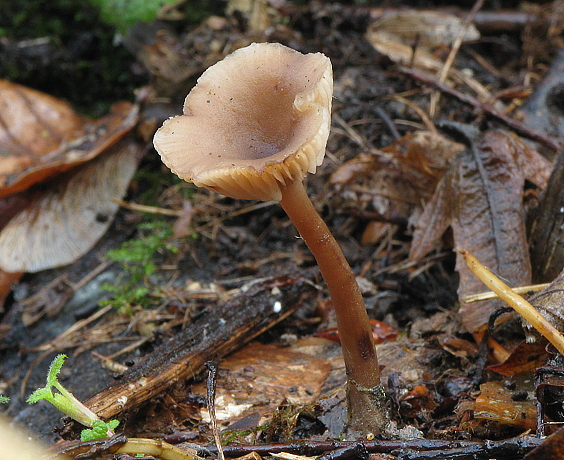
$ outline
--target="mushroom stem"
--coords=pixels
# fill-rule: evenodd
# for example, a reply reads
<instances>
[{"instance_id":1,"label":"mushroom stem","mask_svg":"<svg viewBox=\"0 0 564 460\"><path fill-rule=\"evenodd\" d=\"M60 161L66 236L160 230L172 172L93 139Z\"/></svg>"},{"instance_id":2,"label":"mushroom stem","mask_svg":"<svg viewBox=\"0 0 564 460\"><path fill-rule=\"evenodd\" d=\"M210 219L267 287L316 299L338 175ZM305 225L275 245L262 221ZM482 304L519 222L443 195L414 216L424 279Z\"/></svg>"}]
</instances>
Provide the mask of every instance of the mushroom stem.
<instances>
[{"instance_id":1,"label":"mushroom stem","mask_svg":"<svg viewBox=\"0 0 564 460\"><path fill-rule=\"evenodd\" d=\"M316 210L306 192L303 182L298 180L282 188L281 204L315 258L326 283L333 302L348 379L347 391L348 399L348 424L347 431L350 436L381 432L388 422L384 388L380 381L380 372L370 324L362 296L353 272L340 247L323 220Z\"/></svg>"}]
</instances>

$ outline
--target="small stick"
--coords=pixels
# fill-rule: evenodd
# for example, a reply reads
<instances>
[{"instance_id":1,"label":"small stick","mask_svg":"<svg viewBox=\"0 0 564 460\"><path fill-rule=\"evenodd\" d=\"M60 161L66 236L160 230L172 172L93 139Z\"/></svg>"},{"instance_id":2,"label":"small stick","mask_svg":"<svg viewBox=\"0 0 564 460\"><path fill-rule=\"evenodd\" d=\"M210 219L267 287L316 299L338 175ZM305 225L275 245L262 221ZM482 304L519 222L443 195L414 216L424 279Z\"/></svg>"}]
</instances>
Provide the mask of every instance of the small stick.
<instances>
[{"instance_id":1,"label":"small stick","mask_svg":"<svg viewBox=\"0 0 564 460\"><path fill-rule=\"evenodd\" d=\"M522 458L524 454L539 446L543 440L534 436L526 435L497 441L476 441L412 439L404 440L344 441L304 441L282 444L261 444L225 446L224 451L228 457L240 456L254 451L261 455L268 455L273 453L286 452L309 456L320 455L326 452L361 443L369 453L379 453L392 454L396 459L399 454L402 459L416 459L423 460L448 458L453 459L488 459L495 458L499 460L508 459ZM213 453L215 449L211 446L207 449Z\"/></svg>"},{"instance_id":2,"label":"small stick","mask_svg":"<svg viewBox=\"0 0 564 460\"><path fill-rule=\"evenodd\" d=\"M490 289L509 305L526 320L557 349L560 353L564 355L564 338L558 330L545 318L528 302L522 297L517 294L483 265L469 252L465 250L458 251L463 257L469 269Z\"/></svg>"},{"instance_id":3,"label":"small stick","mask_svg":"<svg viewBox=\"0 0 564 460\"><path fill-rule=\"evenodd\" d=\"M467 104L504 123L512 129L523 136L542 143L553 150L557 152L560 148L559 143L545 134L530 128L524 124L498 111L489 104L482 103L470 95L461 93L445 84L441 83L434 78L422 72L413 69L401 68L400 72L424 83L434 87L440 91L457 99L462 102Z\"/></svg>"},{"instance_id":4,"label":"small stick","mask_svg":"<svg viewBox=\"0 0 564 460\"><path fill-rule=\"evenodd\" d=\"M482 7L484 3L484 0L477 0L469 13L464 20L462 28L460 29L456 38L452 45L450 52L443 66L438 75L438 81L442 84L444 84L448 75L449 71L453 64L455 58L458 53L464 37L476 14ZM436 92L431 96L429 112L431 117L434 118L440 97L440 92Z\"/></svg>"},{"instance_id":5,"label":"small stick","mask_svg":"<svg viewBox=\"0 0 564 460\"><path fill-rule=\"evenodd\" d=\"M465 303L470 303L497 298L499 297L495 292L491 291L486 292L464 296L460 299ZM529 293L538 292L542 290L547 287L551 283L544 283L532 285L522 286L511 288L513 292L520 295Z\"/></svg>"},{"instance_id":6,"label":"small stick","mask_svg":"<svg viewBox=\"0 0 564 460\"><path fill-rule=\"evenodd\" d=\"M207 403L214 440L217 448L219 460L225 460L220 438L215 409L216 384L218 369L218 365L208 360L205 364L208 370L207 385L206 383L207 393Z\"/></svg>"}]
</instances>

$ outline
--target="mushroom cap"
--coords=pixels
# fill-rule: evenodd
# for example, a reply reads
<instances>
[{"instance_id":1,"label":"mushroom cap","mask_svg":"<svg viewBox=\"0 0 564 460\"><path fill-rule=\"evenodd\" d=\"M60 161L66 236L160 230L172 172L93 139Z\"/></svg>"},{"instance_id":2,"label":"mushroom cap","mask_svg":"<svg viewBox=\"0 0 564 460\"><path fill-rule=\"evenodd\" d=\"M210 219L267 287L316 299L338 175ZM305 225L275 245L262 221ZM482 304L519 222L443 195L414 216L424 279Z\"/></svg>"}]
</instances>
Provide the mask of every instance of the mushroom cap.
<instances>
[{"instance_id":1,"label":"mushroom cap","mask_svg":"<svg viewBox=\"0 0 564 460\"><path fill-rule=\"evenodd\" d=\"M281 200L281 188L294 181L301 180L308 172L315 173L316 167L322 163L330 127L331 102L333 86L331 61L321 53L303 54L280 44L270 43L254 43L231 54L205 71L186 98L182 115L167 120L154 136L154 145L166 165L181 178L233 198L265 200Z\"/></svg>"}]
</instances>

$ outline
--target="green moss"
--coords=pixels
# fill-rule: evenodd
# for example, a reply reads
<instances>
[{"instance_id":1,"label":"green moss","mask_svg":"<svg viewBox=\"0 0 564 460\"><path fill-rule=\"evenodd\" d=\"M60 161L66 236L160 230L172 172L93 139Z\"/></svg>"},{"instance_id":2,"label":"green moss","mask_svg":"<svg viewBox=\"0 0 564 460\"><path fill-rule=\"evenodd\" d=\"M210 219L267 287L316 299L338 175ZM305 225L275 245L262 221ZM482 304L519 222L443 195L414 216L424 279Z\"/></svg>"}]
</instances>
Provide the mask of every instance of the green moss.
<instances>
[{"instance_id":1,"label":"green moss","mask_svg":"<svg viewBox=\"0 0 564 460\"><path fill-rule=\"evenodd\" d=\"M171 3L177 2L177 0L89 0L99 8L103 19L106 23L116 25L121 32L126 32L128 28L136 24L138 21L149 22L155 19L160 8Z\"/></svg>"},{"instance_id":2,"label":"green moss","mask_svg":"<svg viewBox=\"0 0 564 460\"><path fill-rule=\"evenodd\" d=\"M103 302L104 305L111 304L125 312L133 305L149 305L151 301L150 296L152 288L145 284L147 278L155 272L157 267L156 262L157 255L167 252L177 252L178 248L169 241L172 234L172 227L169 222L161 220L147 221L137 227L139 234L137 238L127 241L119 248L108 252L105 256L111 260L120 263L123 270L124 276L115 284L106 284L101 287L113 294L112 298Z\"/></svg>"}]
</instances>

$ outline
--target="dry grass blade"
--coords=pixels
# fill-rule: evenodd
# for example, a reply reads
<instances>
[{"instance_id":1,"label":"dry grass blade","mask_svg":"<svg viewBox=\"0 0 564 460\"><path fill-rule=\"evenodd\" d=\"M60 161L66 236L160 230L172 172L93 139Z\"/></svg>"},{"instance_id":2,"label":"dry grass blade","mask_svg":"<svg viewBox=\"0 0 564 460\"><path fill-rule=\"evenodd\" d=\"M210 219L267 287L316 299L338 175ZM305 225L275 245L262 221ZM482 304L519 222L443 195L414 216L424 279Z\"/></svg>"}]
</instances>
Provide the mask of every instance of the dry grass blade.
<instances>
[{"instance_id":1,"label":"dry grass blade","mask_svg":"<svg viewBox=\"0 0 564 460\"><path fill-rule=\"evenodd\" d=\"M465 250L460 250L459 253L461 254L469 268L485 285L493 291L525 319L540 333L562 354L564 354L564 338L561 333L526 300L514 292L496 276L483 265L469 252Z\"/></svg>"},{"instance_id":2,"label":"dry grass blade","mask_svg":"<svg viewBox=\"0 0 564 460\"><path fill-rule=\"evenodd\" d=\"M477 294L467 295L460 299L465 303L469 303L492 299L500 297L494 292L490 291ZM522 286L511 288L513 292L519 295L536 292L538 292L547 287L550 284L548 283L534 285Z\"/></svg>"}]
</instances>

